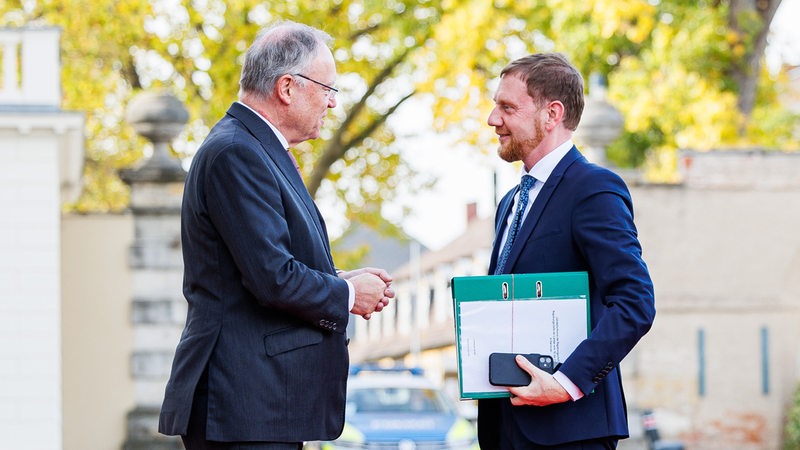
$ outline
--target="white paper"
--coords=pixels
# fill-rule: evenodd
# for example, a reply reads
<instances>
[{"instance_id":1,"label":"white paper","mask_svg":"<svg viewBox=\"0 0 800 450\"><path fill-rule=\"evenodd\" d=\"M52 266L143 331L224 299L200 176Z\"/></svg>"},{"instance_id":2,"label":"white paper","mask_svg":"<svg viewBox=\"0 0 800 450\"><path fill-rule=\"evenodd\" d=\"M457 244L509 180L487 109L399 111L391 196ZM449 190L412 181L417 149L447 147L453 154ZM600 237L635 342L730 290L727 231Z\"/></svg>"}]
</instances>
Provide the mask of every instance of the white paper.
<instances>
[{"instance_id":1,"label":"white paper","mask_svg":"<svg viewBox=\"0 0 800 450\"><path fill-rule=\"evenodd\" d=\"M459 302L461 375L462 393L507 392L507 388L489 384L489 355L494 352L519 353L538 353L552 356L556 364L564 361L587 336L587 307L585 298L569 299L549 299L501 301L475 301Z\"/></svg>"}]
</instances>

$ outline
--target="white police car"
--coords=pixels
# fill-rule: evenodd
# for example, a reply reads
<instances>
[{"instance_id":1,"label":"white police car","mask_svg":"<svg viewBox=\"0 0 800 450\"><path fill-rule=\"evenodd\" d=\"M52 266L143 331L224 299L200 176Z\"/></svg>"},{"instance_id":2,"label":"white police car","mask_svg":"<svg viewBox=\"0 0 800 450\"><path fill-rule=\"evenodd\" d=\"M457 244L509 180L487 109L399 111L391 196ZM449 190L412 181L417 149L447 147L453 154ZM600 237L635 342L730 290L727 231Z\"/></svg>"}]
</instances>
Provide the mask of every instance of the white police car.
<instances>
[{"instance_id":1,"label":"white police car","mask_svg":"<svg viewBox=\"0 0 800 450\"><path fill-rule=\"evenodd\" d=\"M335 441L322 443L321 447L326 450L342 449L413 450L478 449L475 426L459 414L454 401L451 400L417 369L398 368L392 369L380 369L372 367L354 367L348 382L345 425L342 435Z\"/></svg>"}]
</instances>

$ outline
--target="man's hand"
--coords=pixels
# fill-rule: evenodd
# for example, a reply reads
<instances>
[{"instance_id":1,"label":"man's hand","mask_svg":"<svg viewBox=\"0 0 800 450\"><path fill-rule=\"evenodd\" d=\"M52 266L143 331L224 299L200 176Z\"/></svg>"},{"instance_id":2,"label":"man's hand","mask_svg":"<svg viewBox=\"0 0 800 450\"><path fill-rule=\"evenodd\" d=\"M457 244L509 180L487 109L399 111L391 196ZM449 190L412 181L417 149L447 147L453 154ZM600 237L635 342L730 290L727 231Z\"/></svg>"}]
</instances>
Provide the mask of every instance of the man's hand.
<instances>
[{"instance_id":1,"label":"man's hand","mask_svg":"<svg viewBox=\"0 0 800 450\"><path fill-rule=\"evenodd\" d=\"M355 302L351 312L362 316L369 321L373 312L380 312L388 305L390 300L395 294L391 286L392 277L383 269L372 268L368 267L351 271L339 273L339 277L350 281L353 285L355 289Z\"/></svg>"},{"instance_id":2,"label":"man's hand","mask_svg":"<svg viewBox=\"0 0 800 450\"><path fill-rule=\"evenodd\" d=\"M353 277L366 273L370 273L375 275L379 277L387 284L391 284L392 278L388 272L383 269L376 268L370 267L366 267L358 269L349 271L341 271L338 273L339 277L345 279L349 280Z\"/></svg>"},{"instance_id":3,"label":"man's hand","mask_svg":"<svg viewBox=\"0 0 800 450\"><path fill-rule=\"evenodd\" d=\"M532 379L530 384L526 386L516 387L510 387L508 391L512 394L511 401L512 405L517 406L527 405L536 406L545 406L558 403L563 403L571 400L570 395L552 375L540 369L534 365L523 356L517 355L515 359L518 365L530 375Z\"/></svg>"}]
</instances>

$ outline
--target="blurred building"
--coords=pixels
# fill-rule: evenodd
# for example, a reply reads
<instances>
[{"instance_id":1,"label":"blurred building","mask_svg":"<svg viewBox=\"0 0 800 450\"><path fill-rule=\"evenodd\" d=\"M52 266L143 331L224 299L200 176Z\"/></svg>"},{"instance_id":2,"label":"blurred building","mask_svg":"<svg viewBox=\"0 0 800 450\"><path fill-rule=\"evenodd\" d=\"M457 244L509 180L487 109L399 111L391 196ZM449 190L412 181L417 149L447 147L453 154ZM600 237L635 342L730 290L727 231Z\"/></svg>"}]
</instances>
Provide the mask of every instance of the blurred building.
<instances>
[{"instance_id":1,"label":"blurred building","mask_svg":"<svg viewBox=\"0 0 800 450\"><path fill-rule=\"evenodd\" d=\"M62 203L72 200L80 191L80 178L83 162L83 114L61 110L59 41L60 29L46 28L0 29L0 58L2 70L0 77L0 222L0 448L17 449L61 449L63 381L62 361L61 218L59 212Z\"/></svg>"},{"instance_id":2,"label":"blurred building","mask_svg":"<svg viewBox=\"0 0 800 450\"><path fill-rule=\"evenodd\" d=\"M355 362L391 359L413 365L424 367L427 375L445 382L448 390L453 396L457 396L457 371L455 351L452 299L450 291L450 279L457 275L481 275L486 273L493 237L493 223L491 219L478 217L476 205L471 204L467 206L466 231L440 250L423 252L413 241L409 245L410 261L392 272L396 297L389 308L369 321L355 321L355 336L350 345L351 359Z\"/></svg>"}]
</instances>

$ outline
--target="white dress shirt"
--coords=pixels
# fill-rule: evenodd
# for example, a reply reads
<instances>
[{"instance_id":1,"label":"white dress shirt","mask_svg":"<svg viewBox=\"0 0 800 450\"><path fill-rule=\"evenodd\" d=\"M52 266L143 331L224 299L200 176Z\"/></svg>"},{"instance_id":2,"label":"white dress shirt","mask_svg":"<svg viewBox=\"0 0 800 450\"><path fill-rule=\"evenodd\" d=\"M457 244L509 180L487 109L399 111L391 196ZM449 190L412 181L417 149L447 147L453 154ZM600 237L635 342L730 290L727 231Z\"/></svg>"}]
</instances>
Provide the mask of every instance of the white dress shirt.
<instances>
[{"instance_id":1,"label":"white dress shirt","mask_svg":"<svg viewBox=\"0 0 800 450\"><path fill-rule=\"evenodd\" d=\"M537 196L557 165L574 145L571 140L567 140L540 160L527 172L523 169L520 178L526 174L534 177L537 180L530 190L528 202L523 213L520 228L526 219ZM552 375L556 380L569 394L574 401L583 397L584 393L565 375L559 371ZM514 210L512 207L512 213L508 216L505 230L498 248L502 249L505 244L514 214ZM518 204L520 192L518 190L514 198L514 205Z\"/></svg>"}]
</instances>

